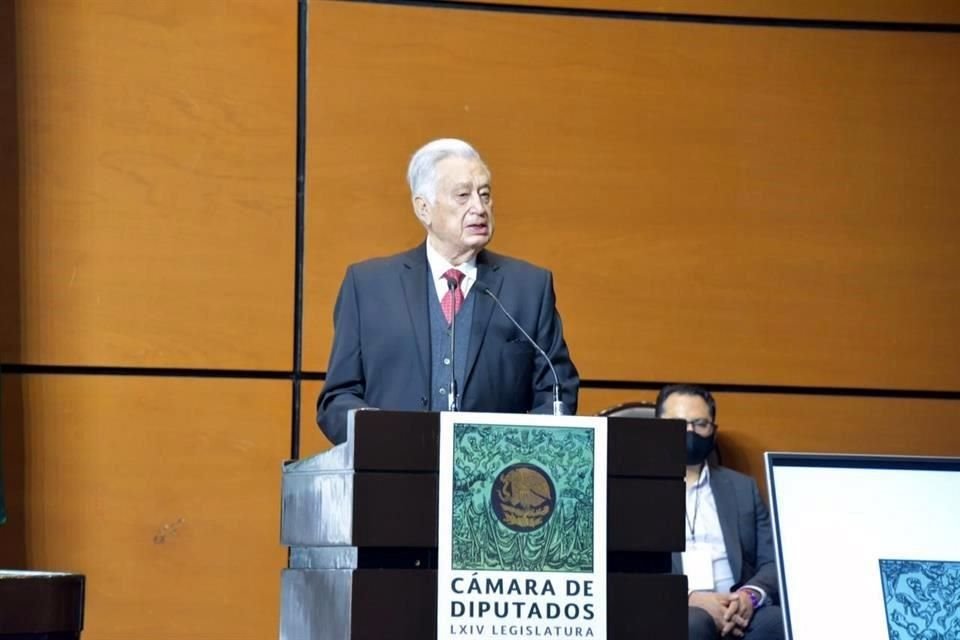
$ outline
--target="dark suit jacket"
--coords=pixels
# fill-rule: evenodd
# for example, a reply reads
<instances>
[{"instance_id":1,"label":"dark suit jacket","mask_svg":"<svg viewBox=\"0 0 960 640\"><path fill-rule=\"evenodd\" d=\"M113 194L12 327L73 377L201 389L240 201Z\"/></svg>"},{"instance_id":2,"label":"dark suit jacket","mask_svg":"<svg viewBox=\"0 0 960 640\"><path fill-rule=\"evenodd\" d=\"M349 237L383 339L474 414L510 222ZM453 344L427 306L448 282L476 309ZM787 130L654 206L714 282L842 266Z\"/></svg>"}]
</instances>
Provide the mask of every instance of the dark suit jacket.
<instances>
[{"instance_id":1,"label":"dark suit jacket","mask_svg":"<svg viewBox=\"0 0 960 640\"><path fill-rule=\"evenodd\" d=\"M424 244L414 249L394 256L366 261L350 266L341 285L334 312L335 335L324 388L319 398L317 420L327 437L336 444L346 439L346 416L350 409L369 406L393 410L428 410L431 385L448 381L431 381L431 342L429 317L430 275ZM468 295L476 297L464 380L459 382L461 411L552 413L552 376L548 366L486 294L475 284ZM548 353L561 382L561 398L572 412L576 412L579 375L568 354L556 305L551 272L528 263L483 250L477 257L477 279L491 290L526 331Z\"/></svg>"},{"instance_id":2,"label":"dark suit jacket","mask_svg":"<svg viewBox=\"0 0 960 640\"><path fill-rule=\"evenodd\" d=\"M779 587L769 512L761 498L756 482L750 476L719 466L710 466L710 484L715 500L723 537L735 583L734 589L744 586L759 586L767 593L767 604L779 604ZM682 572L681 554L673 554L673 568L676 573Z\"/></svg>"}]
</instances>

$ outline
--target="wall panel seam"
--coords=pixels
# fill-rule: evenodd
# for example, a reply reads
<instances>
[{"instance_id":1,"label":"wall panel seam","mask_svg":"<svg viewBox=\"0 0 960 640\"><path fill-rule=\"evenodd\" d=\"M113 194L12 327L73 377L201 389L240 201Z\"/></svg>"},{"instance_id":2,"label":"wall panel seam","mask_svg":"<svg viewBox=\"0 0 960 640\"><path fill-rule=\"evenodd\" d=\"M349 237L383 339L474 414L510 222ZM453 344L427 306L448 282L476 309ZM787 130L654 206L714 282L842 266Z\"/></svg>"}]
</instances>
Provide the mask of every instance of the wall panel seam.
<instances>
[{"instance_id":1,"label":"wall panel seam","mask_svg":"<svg viewBox=\"0 0 960 640\"><path fill-rule=\"evenodd\" d=\"M523 5L441 0L321 0L326 2L440 9L445 10L478 11L513 14L524 14L636 21L688 23L731 26L802 29L934 33L960 34L960 24L929 22L869 21L848 20L754 17L723 15L693 14L605 9L555 7L543 5Z\"/></svg>"}]
</instances>

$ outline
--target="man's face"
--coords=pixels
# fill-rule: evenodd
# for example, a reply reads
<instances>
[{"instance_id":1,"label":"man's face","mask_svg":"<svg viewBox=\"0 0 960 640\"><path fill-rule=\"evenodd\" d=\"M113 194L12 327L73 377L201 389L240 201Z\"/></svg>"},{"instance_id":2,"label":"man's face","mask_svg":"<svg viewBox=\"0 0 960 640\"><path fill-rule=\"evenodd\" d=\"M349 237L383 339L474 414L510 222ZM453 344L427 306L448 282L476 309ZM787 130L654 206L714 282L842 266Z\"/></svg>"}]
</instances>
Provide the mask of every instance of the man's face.
<instances>
[{"instance_id":1,"label":"man's face","mask_svg":"<svg viewBox=\"0 0 960 640\"><path fill-rule=\"evenodd\" d=\"M490 173L482 162L476 159L451 156L440 161L436 166L437 178L435 203L431 204L419 195L414 200L416 215L426 227L432 246L451 263L459 264L477 254L492 238L494 226L492 194L490 184Z\"/></svg>"},{"instance_id":2,"label":"man's face","mask_svg":"<svg viewBox=\"0 0 960 640\"><path fill-rule=\"evenodd\" d=\"M708 436L713 432L714 428L708 405L704 399L698 396L679 393L672 393L663 404L661 418L679 419L686 420L688 430L693 429L698 435ZM694 427L694 422L702 426Z\"/></svg>"}]
</instances>

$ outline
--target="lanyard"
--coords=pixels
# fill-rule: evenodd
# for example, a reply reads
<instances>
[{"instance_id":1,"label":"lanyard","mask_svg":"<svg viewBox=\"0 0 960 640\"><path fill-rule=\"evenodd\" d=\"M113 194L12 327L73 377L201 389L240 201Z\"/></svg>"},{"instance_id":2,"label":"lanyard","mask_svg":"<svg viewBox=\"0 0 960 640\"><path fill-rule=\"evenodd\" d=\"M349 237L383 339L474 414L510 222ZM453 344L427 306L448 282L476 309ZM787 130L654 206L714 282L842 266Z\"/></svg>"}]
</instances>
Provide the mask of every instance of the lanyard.
<instances>
[{"instance_id":1,"label":"lanyard","mask_svg":"<svg viewBox=\"0 0 960 640\"><path fill-rule=\"evenodd\" d=\"M700 482L703 472L703 466L701 466L696 485L695 486L695 497L693 515L692 521L685 508L685 519L691 535L692 542L696 543L696 536L695 529L699 508Z\"/></svg>"}]
</instances>

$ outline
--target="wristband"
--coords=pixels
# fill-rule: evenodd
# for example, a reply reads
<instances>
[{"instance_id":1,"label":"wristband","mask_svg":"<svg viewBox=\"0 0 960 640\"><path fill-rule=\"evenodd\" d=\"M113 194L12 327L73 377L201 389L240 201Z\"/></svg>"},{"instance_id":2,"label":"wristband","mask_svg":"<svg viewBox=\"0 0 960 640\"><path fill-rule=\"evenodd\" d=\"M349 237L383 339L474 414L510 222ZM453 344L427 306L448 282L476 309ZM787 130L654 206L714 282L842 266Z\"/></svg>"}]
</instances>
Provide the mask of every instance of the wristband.
<instances>
[{"instance_id":1,"label":"wristband","mask_svg":"<svg viewBox=\"0 0 960 640\"><path fill-rule=\"evenodd\" d=\"M752 607L754 610L758 609L761 603L761 598L758 593L754 590L749 588L743 588L739 591L747 594L750 600Z\"/></svg>"}]
</instances>

